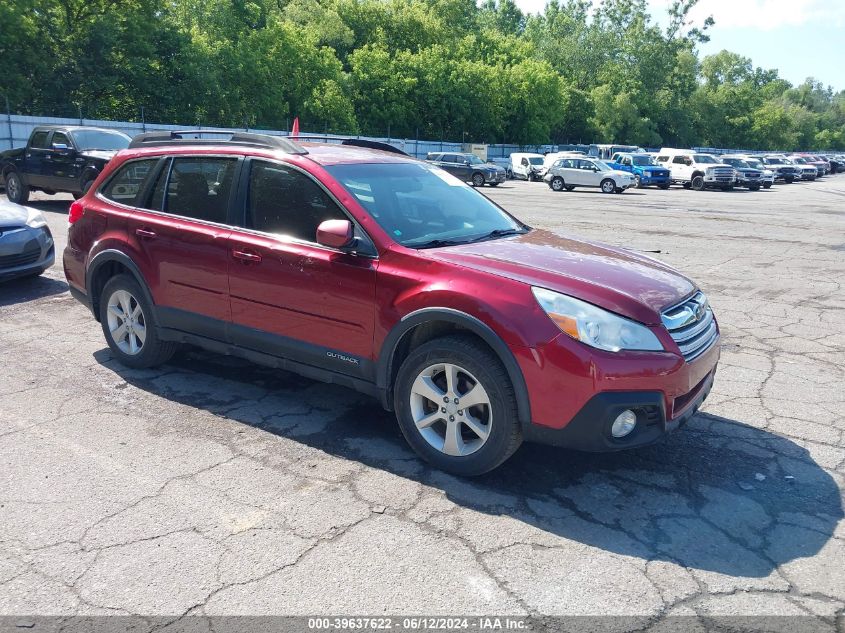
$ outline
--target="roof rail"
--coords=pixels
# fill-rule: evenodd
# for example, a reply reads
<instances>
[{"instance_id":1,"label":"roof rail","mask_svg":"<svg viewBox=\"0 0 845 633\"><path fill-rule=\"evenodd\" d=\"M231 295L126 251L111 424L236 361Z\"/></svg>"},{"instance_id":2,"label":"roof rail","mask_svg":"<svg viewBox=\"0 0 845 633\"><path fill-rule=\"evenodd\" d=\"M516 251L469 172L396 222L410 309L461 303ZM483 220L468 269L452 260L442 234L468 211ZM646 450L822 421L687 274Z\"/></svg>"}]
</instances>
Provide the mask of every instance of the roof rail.
<instances>
[{"instance_id":1,"label":"roof rail","mask_svg":"<svg viewBox=\"0 0 845 633\"><path fill-rule=\"evenodd\" d=\"M136 148L175 145L233 145L277 149L293 154L308 154L307 150L297 143L286 137L255 133L205 130L173 130L142 133L134 136L128 148ZM219 139L199 138L199 135L209 135L230 135L228 139ZM196 135L196 138L184 137L187 135Z\"/></svg>"},{"instance_id":2,"label":"roof rail","mask_svg":"<svg viewBox=\"0 0 845 633\"><path fill-rule=\"evenodd\" d=\"M298 135L285 137L294 140L304 140L329 142L334 141L336 145L338 140L341 145L360 147L389 152L411 157L411 156L402 150L390 144L378 141L351 137L347 138L326 135L312 134L300 134Z\"/></svg>"}]
</instances>

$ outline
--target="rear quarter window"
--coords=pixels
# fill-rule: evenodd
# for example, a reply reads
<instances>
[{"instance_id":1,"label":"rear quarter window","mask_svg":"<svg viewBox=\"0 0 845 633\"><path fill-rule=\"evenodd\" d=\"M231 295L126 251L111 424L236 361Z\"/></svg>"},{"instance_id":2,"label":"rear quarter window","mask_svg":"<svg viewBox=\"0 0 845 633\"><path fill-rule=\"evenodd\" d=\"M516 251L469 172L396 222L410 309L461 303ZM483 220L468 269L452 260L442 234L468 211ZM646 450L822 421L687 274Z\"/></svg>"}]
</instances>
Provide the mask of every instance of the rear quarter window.
<instances>
[{"instance_id":1,"label":"rear quarter window","mask_svg":"<svg viewBox=\"0 0 845 633\"><path fill-rule=\"evenodd\" d=\"M100 190L100 195L115 202L129 206L138 206L140 195L159 158L129 161L117 169L115 173Z\"/></svg>"}]
</instances>

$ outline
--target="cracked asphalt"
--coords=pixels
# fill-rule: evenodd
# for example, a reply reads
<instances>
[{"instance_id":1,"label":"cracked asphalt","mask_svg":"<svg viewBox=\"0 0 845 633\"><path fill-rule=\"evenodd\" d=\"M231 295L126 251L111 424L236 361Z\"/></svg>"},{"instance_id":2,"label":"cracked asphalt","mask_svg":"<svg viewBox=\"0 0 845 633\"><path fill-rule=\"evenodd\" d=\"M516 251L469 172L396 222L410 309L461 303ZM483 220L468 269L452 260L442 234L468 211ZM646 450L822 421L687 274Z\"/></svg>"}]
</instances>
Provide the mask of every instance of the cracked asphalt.
<instances>
[{"instance_id":1,"label":"cracked asphalt","mask_svg":"<svg viewBox=\"0 0 845 633\"><path fill-rule=\"evenodd\" d=\"M535 615L538 628L554 626L543 616L611 614L628 617L604 623L607 629L679 630L671 618L686 615L684 629L704 631L718 615L796 615L816 630L843 631L845 615L845 415L845 175L819 181L754 192L633 191L615 197L581 190L556 195L541 183L512 182L484 192L533 225L650 252L691 276L706 290L723 329L723 357L711 396L688 426L655 447L597 456L526 444L504 467L480 479L463 480L433 470L417 460L404 443L393 419L373 401L352 391L187 348L160 370L127 370L112 359L96 321L68 294L60 264L38 279L0 285L0 615L182 615L483 614ZM31 203L45 212L61 252L65 244L68 198L41 196Z\"/></svg>"}]
</instances>

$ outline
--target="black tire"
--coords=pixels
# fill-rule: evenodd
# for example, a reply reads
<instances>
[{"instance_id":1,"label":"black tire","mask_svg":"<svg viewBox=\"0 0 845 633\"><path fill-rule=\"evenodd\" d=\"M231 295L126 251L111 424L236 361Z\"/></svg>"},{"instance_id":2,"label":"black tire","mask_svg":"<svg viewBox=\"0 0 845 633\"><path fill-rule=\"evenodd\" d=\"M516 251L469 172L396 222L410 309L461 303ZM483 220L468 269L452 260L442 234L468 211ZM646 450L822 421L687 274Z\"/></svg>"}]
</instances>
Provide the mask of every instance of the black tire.
<instances>
[{"instance_id":1,"label":"black tire","mask_svg":"<svg viewBox=\"0 0 845 633\"><path fill-rule=\"evenodd\" d=\"M644 185L642 184L640 175L636 175L634 176L635 184L636 188L644 188Z\"/></svg>"},{"instance_id":2,"label":"black tire","mask_svg":"<svg viewBox=\"0 0 845 633\"><path fill-rule=\"evenodd\" d=\"M498 186L501 183L497 182L492 182L494 183L489 183L488 182L489 186L494 187Z\"/></svg>"},{"instance_id":3,"label":"black tire","mask_svg":"<svg viewBox=\"0 0 845 633\"><path fill-rule=\"evenodd\" d=\"M683 184L682 182L682 187L686 189L690 189L691 187L691 182L684 182Z\"/></svg>"},{"instance_id":4,"label":"black tire","mask_svg":"<svg viewBox=\"0 0 845 633\"><path fill-rule=\"evenodd\" d=\"M670 184L666 183L664 184L662 184L658 185L660 189L664 190L668 190L670 188Z\"/></svg>"},{"instance_id":5,"label":"black tire","mask_svg":"<svg viewBox=\"0 0 845 633\"><path fill-rule=\"evenodd\" d=\"M792 184L794 181L794 177L792 176L786 176L784 179L787 184Z\"/></svg>"},{"instance_id":6,"label":"black tire","mask_svg":"<svg viewBox=\"0 0 845 633\"><path fill-rule=\"evenodd\" d=\"M572 191L575 189L575 185L566 185L565 187L566 191Z\"/></svg>"},{"instance_id":7,"label":"black tire","mask_svg":"<svg viewBox=\"0 0 845 633\"><path fill-rule=\"evenodd\" d=\"M699 191L703 190L705 187L705 183L703 175L694 175L690 183L690 187L694 190Z\"/></svg>"},{"instance_id":8,"label":"black tire","mask_svg":"<svg viewBox=\"0 0 845 633\"><path fill-rule=\"evenodd\" d=\"M750 190L753 191L759 191L761 187L762 186L758 183L759 184L754 184L749 187Z\"/></svg>"},{"instance_id":9,"label":"black tire","mask_svg":"<svg viewBox=\"0 0 845 633\"><path fill-rule=\"evenodd\" d=\"M554 191L559 192L563 191L566 187L565 182L563 178L559 176L554 176L548 186Z\"/></svg>"},{"instance_id":10,"label":"black tire","mask_svg":"<svg viewBox=\"0 0 845 633\"><path fill-rule=\"evenodd\" d=\"M772 185L772 183L770 182L767 182L763 183L763 188L766 189L770 189Z\"/></svg>"},{"instance_id":11,"label":"black tire","mask_svg":"<svg viewBox=\"0 0 845 633\"><path fill-rule=\"evenodd\" d=\"M482 187L485 180L483 174L477 172L472 175L471 182L474 187Z\"/></svg>"},{"instance_id":12,"label":"black tire","mask_svg":"<svg viewBox=\"0 0 845 633\"><path fill-rule=\"evenodd\" d=\"M127 275L117 275L107 281L100 296L99 305L100 320L105 338L115 358L125 366L140 369L153 367L167 362L173 355L178 348L178 343L160 340L155 327L154 307L147 301L145 293L135 279ZM110 328L108 316L110 298L118 291L126 291L134 301L130 306L139 306L141 313L139 321L144 327L146 334L139 352L132 354L128 353L121 349L115 340Z\"/></svg>"},{"instance_id":13,"label":"black tire","mask_svg":"<svg viewBox=\"0 0 845 633\"><path fill-rule=\"evenodd\" d=\"M30 191L29 187L25 183L22 177L14 170L10 170L5 177L5 184L6 194L9 201L18 204L25 204L29 201Z\"/></svg>"},{"instance_id":14,"label":"black tire","mask_svg":"<svg viewBox=\"0 0 845 633\"><path fill-rule=\"evenodd\" d=\"M609 178L605 178L607 179L602 180L600 184L600 188L602 192L606 194L610 194L614 193L617 188L615 181Z\"/></svg>"},{"instance_id":15,"label":"black tire","mask_svg":"<svg viewBox=\"0 0 845 633\"><path fill-rule=\"evenodd\" d=\"M505 461L515 452L522 442L521 426L518 420L515 394L506 370L493 352L472 336L454 335L432 340L413 350L402 364L397 377L394 393L394 404L400 429L409 444L417 454L436 468L459 476L477 476L493 470ZM429 443L417 428L411 408L412 388L417 377L427 368L438 363L452 363L471 373L483 387L489 397L489 434L486 440L475 452L462 456L448 455Z\"/></svg>"},{"instance_id":16,"label":"black tire","mask_svg":"<svg viewBox=\"0 0 845 633\"><path fill-rule=\"evenodd\" d=\"M96 180L96 177L87 177L82 185L82 191L78 194L74 193L73 196L76 199L83 197L88 191Z\"/></svg>"}]
</instances>

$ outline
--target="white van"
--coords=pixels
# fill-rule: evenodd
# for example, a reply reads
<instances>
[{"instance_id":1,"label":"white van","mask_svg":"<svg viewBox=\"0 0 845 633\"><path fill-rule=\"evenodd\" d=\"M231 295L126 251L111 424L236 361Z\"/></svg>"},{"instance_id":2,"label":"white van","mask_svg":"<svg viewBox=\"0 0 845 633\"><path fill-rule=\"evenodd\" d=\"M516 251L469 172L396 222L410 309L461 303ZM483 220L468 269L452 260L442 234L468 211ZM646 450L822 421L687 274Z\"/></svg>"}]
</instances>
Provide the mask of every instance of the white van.
<instances>
[{"instance_id":1,"label":"white van","mask_svg":"<svg viewBox=\"0 0 845 633\"><path fill-rule=\"evenodd\" d=\"M539 180L543 177L541 173L544 163L544 159L543 155L535 153L512 153L510 156L510 170L514 178L526 180Z\"/></svg>"}]
</instances>

